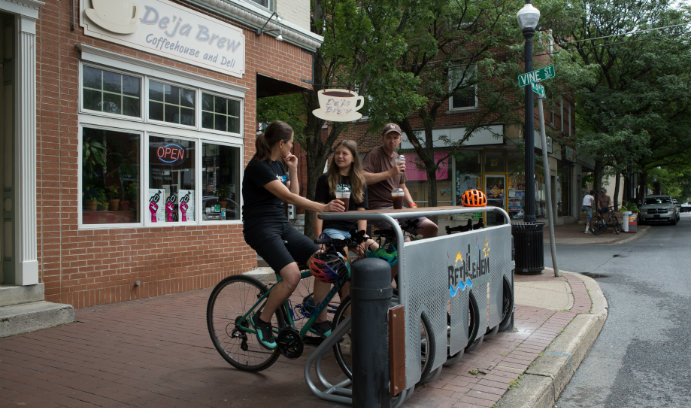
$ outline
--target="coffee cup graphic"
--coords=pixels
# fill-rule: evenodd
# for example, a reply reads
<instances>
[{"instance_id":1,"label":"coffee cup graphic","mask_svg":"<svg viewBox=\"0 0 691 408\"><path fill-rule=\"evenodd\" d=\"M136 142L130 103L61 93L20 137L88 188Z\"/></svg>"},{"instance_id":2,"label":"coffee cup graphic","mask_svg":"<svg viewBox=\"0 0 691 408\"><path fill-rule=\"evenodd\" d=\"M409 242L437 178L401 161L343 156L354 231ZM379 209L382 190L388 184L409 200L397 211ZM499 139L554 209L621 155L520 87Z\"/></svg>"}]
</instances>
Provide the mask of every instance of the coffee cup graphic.
<instances>
[{"instance_id":1,"label":"coffee cup graphic","mask_svg":"<svg viewBox=\"0 0 691 408\"><path fill-rule=\"evenodd\" d=\"M359 95L353 91L345 89L327 89L318 91L318 97L320 108L313 111L313 114L321 119L335 121L350 121L359 119L362 115L358 111L364 104L364 97Z\"/></svg>"},{"instance_id":2,"label":"coffee cup graphic","mask_svg":"<svg viewBox=\"0 0 691 408\"><path fill-rule=\"evenodd\" d=\"M137 7L132 4L132 0L91 0L92 8L85 10L85 14L89 19L100 27L108 31L118 34L130 34L135 32L137 27L136 20Z\"/></svg>"}]
</instances>

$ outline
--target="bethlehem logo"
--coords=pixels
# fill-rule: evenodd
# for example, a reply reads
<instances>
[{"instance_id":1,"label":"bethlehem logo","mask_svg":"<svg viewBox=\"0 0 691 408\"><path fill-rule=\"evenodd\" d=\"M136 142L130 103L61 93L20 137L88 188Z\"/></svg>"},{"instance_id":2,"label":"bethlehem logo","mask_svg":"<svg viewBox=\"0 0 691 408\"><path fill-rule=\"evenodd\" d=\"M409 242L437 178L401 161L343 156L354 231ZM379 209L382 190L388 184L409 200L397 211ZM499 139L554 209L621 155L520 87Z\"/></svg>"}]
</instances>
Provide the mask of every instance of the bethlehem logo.
<instances>
[{"instance_id":1,"label":"bethlehem logo","mask_svg":"<svg viewBox=\"0 0 691 408\"><path fill-rule=\"evenodd\" d=\"M490 273L490 258L489 260L490 251L489 242L485 241L481 249L478 244L477 256L477 260L471 259L471 247L469 243L464 257L460 250L458 251L452 264L448 265L448 277L450 296L454 297L459 291L463 291L467 288L471 288L473 284L472 280Z\"/></svg>"}]
</instances>

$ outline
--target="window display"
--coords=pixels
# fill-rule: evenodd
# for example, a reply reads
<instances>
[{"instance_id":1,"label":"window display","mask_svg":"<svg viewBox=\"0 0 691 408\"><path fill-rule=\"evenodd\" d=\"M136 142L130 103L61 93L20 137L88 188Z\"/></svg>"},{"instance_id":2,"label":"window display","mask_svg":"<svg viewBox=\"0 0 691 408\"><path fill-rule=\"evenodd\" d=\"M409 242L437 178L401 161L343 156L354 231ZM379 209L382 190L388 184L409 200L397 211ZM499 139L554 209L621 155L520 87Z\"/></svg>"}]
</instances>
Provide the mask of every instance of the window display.
<instances>
[{"instance_id":1,"label":"window display","mask_svg":"<svg viewBox=\"0 0 691 408\"><path fill-rule=\"evenodd\" d=\"M83 224L131 223L140 221L140 215L137 203L139 198L140 174L139 152L141 136L139 134L92 128L84 128L82 146L82 186Z\"/></svg>"}]
</instances>

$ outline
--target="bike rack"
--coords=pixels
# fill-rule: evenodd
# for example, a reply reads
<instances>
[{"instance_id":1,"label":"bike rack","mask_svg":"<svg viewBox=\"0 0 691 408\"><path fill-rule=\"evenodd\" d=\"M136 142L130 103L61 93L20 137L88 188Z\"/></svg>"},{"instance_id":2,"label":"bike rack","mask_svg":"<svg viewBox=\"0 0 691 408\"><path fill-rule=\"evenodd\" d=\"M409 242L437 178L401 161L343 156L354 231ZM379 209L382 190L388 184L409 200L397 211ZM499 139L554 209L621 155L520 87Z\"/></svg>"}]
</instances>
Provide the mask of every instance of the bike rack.
<instances>
[{"instance_id":1,"label":"bike rack","mask_svg":"<svg viewBox=\"0 0 691 408\"><path fill-rule=\"evenodd\" d=\"M503 280L507 279L511 286L513 297L513 275L514 263L511 257L512 240L510 217L503 209L496 207L465 207L447 206L415 209L354 211L338 213L320 213L319 217L326 220L361 220L387 222L394 230L398 244L398 302L405 307L405 363L406 385L397 402L398 406L410 395L421 378L420 342L419 327L421 316L425 315L430 323L430 335L437 345L435 354L428 357L431 361L430 373L437 373L450 355L455 355L468 346L468 314L469 294L472 289L480 313L478 338L496 332L502 320L502 302ZM505 223L469 231L406 242L397 220L403 218L427 217L495 211L504 217ZM352 404L351 379L333 385L326 379L321 369L321 359L350 328L349 317L332 332L308 359L305 369L305 377L311 390L320 398L346 404ZM311 376L311 370L313 366L323 389L318 386ZM427 273L415 273L422 269Z\"/></svg>"}]
</instances>

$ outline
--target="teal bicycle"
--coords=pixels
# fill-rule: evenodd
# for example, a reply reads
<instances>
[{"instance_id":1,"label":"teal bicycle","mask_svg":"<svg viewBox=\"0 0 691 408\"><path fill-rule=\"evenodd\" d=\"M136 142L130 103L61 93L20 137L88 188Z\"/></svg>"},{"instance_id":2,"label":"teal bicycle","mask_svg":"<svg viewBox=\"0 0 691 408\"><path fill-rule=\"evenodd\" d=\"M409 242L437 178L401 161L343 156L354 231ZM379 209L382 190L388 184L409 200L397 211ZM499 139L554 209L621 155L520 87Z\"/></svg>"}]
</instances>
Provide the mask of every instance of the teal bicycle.
<instances>
[{"instance_id":1,"label":"teal bicycle","mask_svg":"<svg viewBox=\"0 0 691 408\"><path fill-rule=\"evenodd\" d=\"M278 347L273 350L266 349L256 339L256 331L250 322L250 317L263 308L275 283L268 286L259 279L245 275L235 275L227 277L217 284L211 292L207 305L207 325L210 336L215 348L228 363L240 370L254 372L263 370L271 366L281 355L294 360L302 355L305 344L316 345L321 343L322 337L311 334L310 329L324 309L331 313L336 313L341 304L339 295L350 278L348 261L348 273L340 274L325 298L321 303L315 304L312 290L315 279L309 269L302 270L300 283L289 299L276 311L271 322ZM356 246L368 238L363 231L346 240L333 240L324 236L314 242L325 247L324 253L333 253L348 260L342 253L342 248ZM276 273L276 283L280 281L280 276Z\"/></svg>"}]
</instances>

